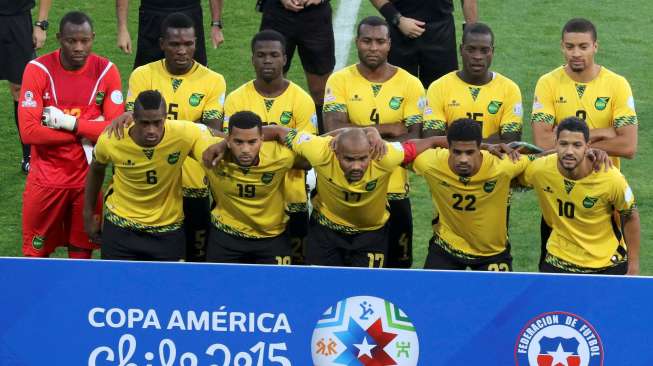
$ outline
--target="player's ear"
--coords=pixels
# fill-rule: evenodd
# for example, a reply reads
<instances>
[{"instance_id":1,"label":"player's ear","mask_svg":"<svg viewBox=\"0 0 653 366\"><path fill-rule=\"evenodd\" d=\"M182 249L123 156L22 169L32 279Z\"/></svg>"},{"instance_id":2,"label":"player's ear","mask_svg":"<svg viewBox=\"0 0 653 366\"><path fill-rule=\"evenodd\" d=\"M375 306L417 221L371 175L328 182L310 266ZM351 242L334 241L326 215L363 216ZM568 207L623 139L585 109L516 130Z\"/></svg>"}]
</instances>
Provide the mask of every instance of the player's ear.
<instances>
[{"instance_id":1,"label":"player's ear","mask_svg":"<svg viewBox=\"0 0 653 366\"><path fill-rule=\"evenodd\" d=\"M161 50L163 50L164 42L164 41L163 37L159 37L159 45Z\"/></svg>"},{"instance_id":2,"label":"player's ear","mask_svg":"<svg viewBox=\"0 0 653 366\"><path fill-rule=\"evenodd\" d=\"M92 34L92 38L94 41L96 34L94 31Z\"/></svg>"}]
</instances>

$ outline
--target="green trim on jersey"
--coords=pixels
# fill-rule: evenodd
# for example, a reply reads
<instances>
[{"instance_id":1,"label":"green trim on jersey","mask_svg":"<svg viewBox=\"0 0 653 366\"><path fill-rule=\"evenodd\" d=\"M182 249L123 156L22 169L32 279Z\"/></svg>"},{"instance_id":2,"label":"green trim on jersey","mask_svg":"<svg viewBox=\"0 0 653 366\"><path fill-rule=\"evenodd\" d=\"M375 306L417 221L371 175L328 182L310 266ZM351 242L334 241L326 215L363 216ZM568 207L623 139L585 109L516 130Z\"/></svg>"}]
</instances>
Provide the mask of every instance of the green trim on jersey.
<instances>
[{"instance_id":1,"label":"green trim on jersey","mask_svg":"<svg viewBox=\"0 0 653 366\"><path fill-rule=\"evenodd\" d=\"M423 122L423 118L421 114L416 115L408 116L409 117L405 118L405 123L406 127L409 127L413 125L418 124Z\"/></svg>"},{"instance_id":2,"label":"green trim on jersey","mask_svg":"<svg viewBox=\"0 0 653 366\"><path fill-rule=\"evenodd\" d=\"M155 234L166 233L178 230L182 228L183 222L180 222L162 226L152 226L140 224L119 216L115 214L109 210L107 210L105 215L105 219L113 224L117 226L131 231L135 231Z\"/></svg>"},{"instance_id":3,"label":"green trim on jersey","mask_svg":"<svg viewBox=\"0 0 653 366\"><path fill-rule=\"evenodd\" d=\"M559 258L549 253L547 253L545 258L545 262L552 266L568 272L579 273L594 273L604 271L614 267L627 261L627 258L620 258L620 260L610 266L599 268L590 268L577 265Z\"/></svg>"},{"instance_id":4,"label":"green trim on jersey","mask_svg":"<svg viewBox=\"0 0 653 366\"><path fill-rule=\"evenodd\" d=\"M539 112L533 114L531 119L531 123L540 122L547 123L545 124L553 125L555 121L555 117L553 115L546 113Z\"/></svg>"},{"instance_id":5,"label":"green trim on jersey","mask_svg":"<svg viewBox=\"0 0 653 366\"><path fill-rule=\"evenodd\" d=\"M517 122L511 122L501 125L500 133L502 134L507 133L522 133L522 124Z\"/></svg>"},{"instance_id":6,"label":"green trim on jersey","mask_svg":"<svg viewBox=\"0 0 653 366\"><path fill-rule=\"evenodd\" d=\"M345 104L337 103L333 103L324 106L323 109L324 112L340 112L345 113L347 112L347 108Z\"/></svg>"},{"instance_id":7,"label":"green trim on jersey","mask_svg":"<svg viewBox=\"0 0 653 366\"><path fill-rule=\"evenodd\" d=\"M445 121L439 120L428 120L423 122L423 130L433 130L446 131L446 129L447 125Z\"/></svg>"},{"instance_id":8,"label":"green trim on jersey","mask_svg":"<svg viewBox=\"0 0 653 366\"><path fill-rule=\"evenodd\" d=\"M210 193L208 188L207 187L199 188L194 188L182 187L183 197L190 198L201 198L208 197Z\"/></svg>"},{"instance_id":9,"label":"green trim on jersey","mask_svg":"<svg viewBox=\"0 0 653 366\"><path fill-rule=\"evenodd\" d=\"M638 118L635 114L631 116L623 116L615 119L614 124L615 128L618 128L631 125L638 125Z\"/></svg>"}]
</instances>

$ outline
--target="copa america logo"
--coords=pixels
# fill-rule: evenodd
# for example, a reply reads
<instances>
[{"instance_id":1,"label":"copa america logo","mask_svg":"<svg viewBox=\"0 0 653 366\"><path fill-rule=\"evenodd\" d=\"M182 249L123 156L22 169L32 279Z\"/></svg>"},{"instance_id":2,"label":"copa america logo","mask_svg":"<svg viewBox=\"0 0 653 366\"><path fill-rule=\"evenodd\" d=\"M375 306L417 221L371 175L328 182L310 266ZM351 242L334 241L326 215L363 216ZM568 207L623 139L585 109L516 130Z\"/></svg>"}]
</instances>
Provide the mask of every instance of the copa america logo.
<instances>
[{"instance_id":1,"label":"copa america logo","mask_svg":"<svg viewBox=\"0 0 653 366\"><path fill-rule=\"evenodd\" d=\"M415 328L406 314L398 307L386 300L370 296L357 296L342 300L327 309L318 321L314 330L311 342L312 358L315 366L345 365L349 366L362 365L388 365L411 366L417 365L419 353L419 343Z\"/></svg>"},{"instance_id":2,"label":"copa america logo","mask_svg":"<svg viewBox=\"0 0 653 366\"><path fill-rule=\"evenodd\" d=\"M604 357L603 345L597 332L591 324L579 316L571 313L561 312L551 312L541 314L529 321L519 334L515 348L515 358L517 366L602 366Z\"/></svg>"}]
</instances>

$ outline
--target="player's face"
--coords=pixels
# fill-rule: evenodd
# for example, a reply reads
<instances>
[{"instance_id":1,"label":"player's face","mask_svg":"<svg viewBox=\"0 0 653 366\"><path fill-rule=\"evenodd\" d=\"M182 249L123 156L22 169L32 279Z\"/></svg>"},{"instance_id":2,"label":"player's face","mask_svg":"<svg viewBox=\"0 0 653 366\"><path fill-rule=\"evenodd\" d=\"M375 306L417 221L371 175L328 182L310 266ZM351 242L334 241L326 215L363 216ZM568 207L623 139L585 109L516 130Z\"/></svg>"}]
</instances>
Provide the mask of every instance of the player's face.
<instances>
[{"instance_id":1,"label":"player's face","mask_svg":"<svg viewBox=\"0 0 653 366\"><path fill-rule=\"evenodd\" d=\"M234 127L229 133L227 140L228 146L232 155L235 159L237 164L244 167L249 167L256 163L263 140L261 132L258 128L242 129Z\"/></svg>"},{"instance_id":2,"label":"player's face","mask_svg":"<svg viewBox=\"0 0 653 366\"><path fill-rule=\"evenodd\" d=\"M164 53L167 66L173 69L173 72L185 71L191 68L193 64L193 60L196 46L196 40L194 28L168 28L166 31L166 37L160 38L160 46Z\"/></svg>"},{"instance_id":3,"label":"player's face","mask_svg":"<svg viewBox=\"0 0 653 366\"><path fill-rule=\"evenodd\" d=\"M485 76L487 73L492 63L493 53L492 39L490 34L469 33L466 37L465 42L460 48L464 71L470 75L477 76Z\"/></svg>"},{"instance_id":4,"label":"player's face","mask_svg":"<svg viewBox=\"0 0 653 366\"><path fill-rule=\"evenodd\" d=\"M164 134L164 127L166 116L165 110L163 108L156 110L140 110L134 114L135 125L130 130L130 135L138 145L146 147L154 147L160 142Z\"/></svg>"},{"instance_id":5,"label":"player's face","mask_svg":"<svg viewBox=\"0 0 653 366\"><path fill-rule=\"evenodd\" d=\"M280 41L259 41L255 43L254 50L252 56L252 63L254 67L257 78L263 80L268 83L282 77L283 73L283 68L286 62L285 48L284 50Z\"/></svg>"},{"instance_id":6,"label":"player's face","mask_svg":"<svg viewBox=\"0 0 653 366\"><path fill-rule=\"evenodd\" d=\"M86 22L80 25L70 23L66 23L60 33L57 33L57 38L61 47L61 61L65 68L78 69L85 65L85 63L91 51L95 34L93 32L89 23Z\"/></svg>"},{"instance_id":7,"label":"player's face","mask_svg":"<svg viewBox=\"0 0 653 366\"><path fill-rule=\"evenodd\" d=\"M596 41L592 40L592 34L588 32L584 33L564 33L561 45L562 51L566 62L573 72L581 72L590 67L594 64L594 55L596 54L598 46Z\"/></svg>"},{"instance_id":8,"label":"player's face","mask_svg":"<svg viewBox=\"0 0 653 366\"><path fill-rule=\"evenodd\" d=\"M462 177L470 177L476 172L477 172L482 162L482 156L480 150L480 148L475 141L452 141L449 147L449 165L453 172Z\"/></svg>"},{"instance_id":9,"label":"player's face","mask_svg":"<svg viewBox=\"0 0 653 366\"><path fill-rule=\"evenodd\" d=\"M589 147L582 132L575 132L566 130L562 130L559 135L556 142L556 148L559 165L567 171L572 171L584 160L587 150Z\"/></svg>"},{"instance_id":10,"label":"player's face","mask_svg":"<svg viewBox=\"0 0 653 366\"><path fill-rule=\"evenodd\" d=\"M360 34L356 41L359 59L362 64L373 70L386 63L390 47L389 29L385 26L379 26L361 25Z\"/></svg>"},{"instance_id":11,"label":"player's face","mask_svg":"<svg viewBox=\"0 0 653 366\"><path fill-rule=\"evenodd\" d=\"M351 183L359 181L363 178L364 174L368 167L370 162L370 144L366 141L346 140L339 143L336 152L336 156L347 180L347 181Z\"/></svg>"}]
</instances>

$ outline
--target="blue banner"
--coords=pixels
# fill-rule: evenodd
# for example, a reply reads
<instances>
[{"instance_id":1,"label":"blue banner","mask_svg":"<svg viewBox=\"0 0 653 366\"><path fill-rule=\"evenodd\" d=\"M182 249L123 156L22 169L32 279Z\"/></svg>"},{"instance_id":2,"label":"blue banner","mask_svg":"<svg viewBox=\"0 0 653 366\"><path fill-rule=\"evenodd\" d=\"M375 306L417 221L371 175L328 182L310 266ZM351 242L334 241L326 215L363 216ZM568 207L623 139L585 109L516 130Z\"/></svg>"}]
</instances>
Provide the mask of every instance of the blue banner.
<instances>
[{"instance_id":1,"label":"blue banner","mask_svg":"<svg viewBox=\"0 0 653 366\"><path fill-rule=\"evenodd\" d=\"M653 322L651 310L653 281L649 278L400 270L380 270L172 263L148 263L2 258L0 262L0 365L190 366L337 365L523 365L541 366L652 365L653 359L648 340Z\"/></svg>"}]
</instances>

